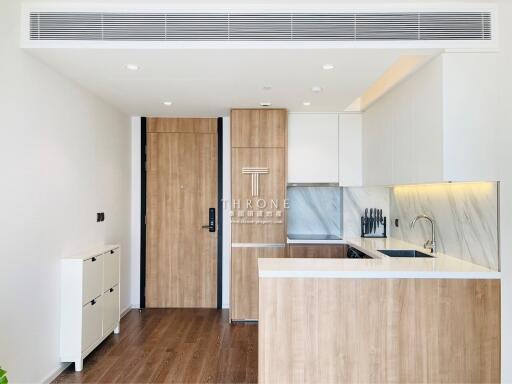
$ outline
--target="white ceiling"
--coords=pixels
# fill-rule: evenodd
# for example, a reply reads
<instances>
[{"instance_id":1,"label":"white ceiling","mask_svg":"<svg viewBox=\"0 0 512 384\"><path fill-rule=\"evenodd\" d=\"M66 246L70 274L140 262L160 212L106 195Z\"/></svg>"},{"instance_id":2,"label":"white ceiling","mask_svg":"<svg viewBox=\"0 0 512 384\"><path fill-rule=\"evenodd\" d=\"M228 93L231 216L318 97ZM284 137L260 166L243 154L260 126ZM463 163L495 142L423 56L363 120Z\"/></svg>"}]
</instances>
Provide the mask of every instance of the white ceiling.
<instances>
[{"instance_id":1,"label":"white ceiling","mask_svg":"<svg viewBox=\"0 0 512 384\"><path fill-rule=\"evenodd\" d=\"M270 101L274 107L282 107L294 111L342 111L359 96L404 54L433 53L434 51L357 49L301 50L254 49L248 50L216 50L212 49L194 50L189 49L175 50L68 49L36 49L30 51L61 73L82 85L105 100L131 115L154 116L225 116L232 107L258 107L261 101ZM133 62L141 67L137 72L128 71L124 66ZM330 71L324 71L321 66L326 63L332 63L337 67ZM323 92L317 94L311 91L312 86L322 86ZM171 100L174 104L170 107L162 105L165 100ZM269 92L262 89L267 85L273 87ZM303 106L304 101L312 102L310 107Z\"/></svg>"}]
</instances>

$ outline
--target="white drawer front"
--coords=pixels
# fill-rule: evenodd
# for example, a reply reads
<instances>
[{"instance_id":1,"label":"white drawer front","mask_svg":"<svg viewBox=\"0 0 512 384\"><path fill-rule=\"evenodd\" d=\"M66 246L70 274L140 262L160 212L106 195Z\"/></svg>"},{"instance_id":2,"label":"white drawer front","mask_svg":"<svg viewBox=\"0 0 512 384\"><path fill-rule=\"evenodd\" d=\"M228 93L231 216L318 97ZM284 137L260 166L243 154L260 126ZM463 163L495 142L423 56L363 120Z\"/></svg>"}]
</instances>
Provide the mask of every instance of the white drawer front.
<instances>
[{"instance_id":1,"label":"white drawer front","mask_svg":"<svg viewBox=\"0 0 512 384\"><path fill-rule=\"evenodd\" d=\"M90 347L102 337L102 311L103 301L101 296L83 306L82 315L82 353Z\"/></svg>"},{"instance_id":2,"label":"white drawer front","mask_svg":"<svg viewBox=\"0 0 512 384\"><path fill-rule=\"evenodd\" d=\"M115 249L103 255L104 261L103 289L104 292L108 290L114 286L119 284L119 249Z\"/></svg>"},{"instance_id":3,"label":"white drawer front","mask_svg":"<svg viewBox=\"0 0 512 384\"><path fill-rule=\"evenodd\" d=\"M115 286L103 294L103 336L106 336L116 327L119 320L119 286Z\"/></svg>"},{"instance_id":4,"label":"white drawer front","mask_svg":"<svg viewBox=\"0 0 512 384\"><path fill-rule=\"evenodd\" d=\"M83 261L83 291L82 304L85 304L95 298L101 295L102 291L103 267L103 255L100 255Z\"/></svg>"}]
</instances>

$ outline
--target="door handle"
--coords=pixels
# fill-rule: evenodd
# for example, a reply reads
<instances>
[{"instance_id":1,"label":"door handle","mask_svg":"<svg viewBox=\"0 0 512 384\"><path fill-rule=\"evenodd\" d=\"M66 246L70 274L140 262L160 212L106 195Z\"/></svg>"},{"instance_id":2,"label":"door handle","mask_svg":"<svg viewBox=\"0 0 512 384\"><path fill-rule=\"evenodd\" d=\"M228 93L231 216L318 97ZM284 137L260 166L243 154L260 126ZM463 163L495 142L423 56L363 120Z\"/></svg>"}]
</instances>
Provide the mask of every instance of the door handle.
<instances>
[{"instance_id":1,"label":"door handle","mask_svg":"<svg viewBox=\"0 0 512 384\"><path fill-rule=\"evenodd\" d=\"M208 225L203 225L202 228L204 229L208 229L210 233L211 232L215 232L216 230L216 225L215 208L209 208L209 221Z\"/></svg>"}]
</instances>

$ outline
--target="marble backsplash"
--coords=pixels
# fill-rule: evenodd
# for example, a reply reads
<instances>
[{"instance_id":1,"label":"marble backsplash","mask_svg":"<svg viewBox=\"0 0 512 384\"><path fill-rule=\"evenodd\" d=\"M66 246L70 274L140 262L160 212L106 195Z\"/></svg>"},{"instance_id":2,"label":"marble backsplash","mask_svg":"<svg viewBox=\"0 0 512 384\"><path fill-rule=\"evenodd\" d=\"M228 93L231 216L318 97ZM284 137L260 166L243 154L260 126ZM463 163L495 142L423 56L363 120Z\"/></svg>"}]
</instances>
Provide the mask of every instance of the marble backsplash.
<instances>
[{"instance_id":1,"label":"marble backsplash","mask_svg":"<svg viewBox=\"0 0 512 384\"><path fill-rule=\"evenodd\" d=\"M386 216L389 224L390 200L390 189L386 187L345 187L343 190L343 238L358 237L361 235L360 217L364 214L365 208L375 208L383 210L383 216Z\"/></svg>"},{"instance_id":2,"label":"marble backsplash","mask_svg":"<svg viewBox=\"0 0 512 384\"><path fill-rule=\"evenodd\" d=\"M414 229L410 229L410 221L419 214L425 214L434 218L436 222L436 237L438 252L453 256L495 270L499 270L498 225L498 183L494 182L480 183L452 183L400 186L393 187L390 191L390 207L392 221L399 218L399 227L391 226L391 236L422 246L431 236L430 224L424 220L418 221Z\"/></svg>"},{"instance_id":3,"label":"marble backsplash","mask_svg":"<svg viewBox=\"0 0 512 384\"><path fill-rule=\"evenodd\" d=\"M342 221L341 219L343 210L341 194L342 190L338 187L314 186L289 186L287 192L287 197L289 205L287 216L287 220L288 234L311 235L330 235L341 236L342 230Z\"/></svg>"}]
</instances>

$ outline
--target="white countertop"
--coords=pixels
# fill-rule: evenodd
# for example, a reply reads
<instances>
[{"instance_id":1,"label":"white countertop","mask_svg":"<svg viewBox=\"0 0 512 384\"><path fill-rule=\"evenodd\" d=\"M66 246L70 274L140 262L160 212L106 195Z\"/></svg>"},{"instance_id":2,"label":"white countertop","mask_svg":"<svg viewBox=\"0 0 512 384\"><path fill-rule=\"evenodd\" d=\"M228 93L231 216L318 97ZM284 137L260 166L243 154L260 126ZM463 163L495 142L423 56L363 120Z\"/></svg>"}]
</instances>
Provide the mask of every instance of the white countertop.
<instances>
[{"instance_id":1,"label":"white countertop","mask_svg":"<svg viewBox=\"0 0 512 384\"><path fill-rule=\"evenodd\" d=\"M263 278L273 278L278 277L290 278L294 277L317 278L437 278L460 279L500 279L500 273L478 265L439 253L435 254L433 258L397 258L389 257L377 251L384 249L415 249L425 252L429 252L412 244L391 238L381 239L357 238L343 239L348 244L374 258L372 259L349 259L345 258L333 259L325 259L313 258L307 259L287 258L259 259L259 276Z\"/></svg>"}]
</instances>

